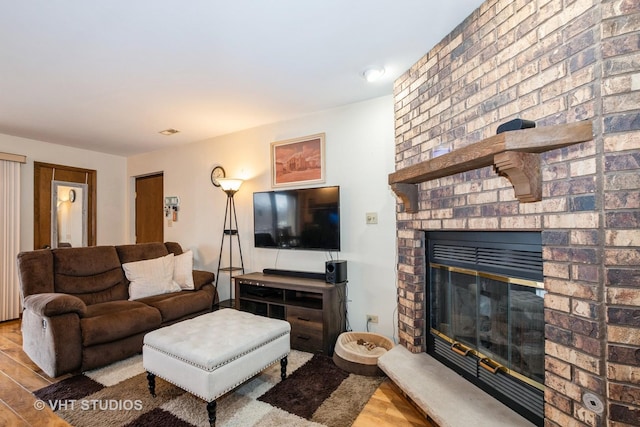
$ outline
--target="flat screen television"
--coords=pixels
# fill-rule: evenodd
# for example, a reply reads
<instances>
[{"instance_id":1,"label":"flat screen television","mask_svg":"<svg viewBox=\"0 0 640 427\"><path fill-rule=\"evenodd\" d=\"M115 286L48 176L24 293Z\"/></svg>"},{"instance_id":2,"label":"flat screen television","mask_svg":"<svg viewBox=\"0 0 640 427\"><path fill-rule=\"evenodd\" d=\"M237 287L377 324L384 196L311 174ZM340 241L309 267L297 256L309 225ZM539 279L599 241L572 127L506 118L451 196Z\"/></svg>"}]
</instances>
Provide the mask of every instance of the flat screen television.
<instances>
[{"instance_id":1,"label":"flat screen television","mask_svg":"<svg viewBox=\"0 0 640 427\"><path fill-rule=\"evenodd\" d=\"M335 251L340 251L340 197L339 186L324 187L258 192L253 193L254 219L254 243L256 248L266 248Z\"/></svg>"}]
</instances>

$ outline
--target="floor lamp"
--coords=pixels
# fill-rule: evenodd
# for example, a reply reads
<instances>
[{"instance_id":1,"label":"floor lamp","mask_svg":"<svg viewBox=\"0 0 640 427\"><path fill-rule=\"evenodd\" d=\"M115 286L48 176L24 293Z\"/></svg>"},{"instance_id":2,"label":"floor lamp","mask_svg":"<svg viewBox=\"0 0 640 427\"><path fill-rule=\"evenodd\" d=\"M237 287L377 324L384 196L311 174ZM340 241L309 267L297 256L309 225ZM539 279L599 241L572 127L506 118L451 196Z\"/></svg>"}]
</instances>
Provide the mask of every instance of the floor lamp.
<instances>
[{"instance_id":1,"label":"floor lamp","mask_svg":"<svg viewBox=\"0 0 640 427\"><path fill-rule=\"evenodd\" d=\"M227 194L227 200L225 210L224 224L220 250L219 260L216 278L216 290L218 286L219 276L221 271L229 273L229 300L220 302L220 307L234 307L233 290L233 271L241 271L244 275L244 267L238 230L234 196L242 184L244 180L231 178L218 178L218 182L223 191ZM229 263L228 267L221 267L221 263L224 247L225 237L228 237L229 242ZM240 257L240 266L234 266L233 261L233 241L234 235L237 240L237 244Z\"/></svg>"}]
</instances>

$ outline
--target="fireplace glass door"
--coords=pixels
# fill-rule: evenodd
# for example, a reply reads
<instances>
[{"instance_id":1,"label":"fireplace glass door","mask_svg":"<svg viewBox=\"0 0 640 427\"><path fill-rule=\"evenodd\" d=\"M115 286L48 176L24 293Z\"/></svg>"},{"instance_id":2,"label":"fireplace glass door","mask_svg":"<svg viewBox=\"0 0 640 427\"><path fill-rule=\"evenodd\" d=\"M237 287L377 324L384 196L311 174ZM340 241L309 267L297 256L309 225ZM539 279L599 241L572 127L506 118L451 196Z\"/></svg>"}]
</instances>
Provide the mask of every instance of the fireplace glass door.
<instances>
[{"instance_id":1,"label":"fireplace glass door","mask_svg":"<svg viewBox=\"0 0 640 427\"><path fill-rule=\"evenodd\" d=\"M544 320L543 301L544 291L540 282L516 279L459 268L434 264L430 264L431 297L430 326L432 332L450 342L453 346L475 354L491 368L498 368L515 375L525 377L540 384L544 383Z\"/></svg>"},{"instance_id":2,"label":"fireplace glass door","mask_svg":"<svg viewBox=\"0 0 640 427\"><path fill-rule=\"evenodd\" d=\"M427 256L427 308L425 312L427 352L442 363L539 426L544 425L544 295L541 233L533 231L429 231L425 233Z\"/></svg>"}]
</instances>

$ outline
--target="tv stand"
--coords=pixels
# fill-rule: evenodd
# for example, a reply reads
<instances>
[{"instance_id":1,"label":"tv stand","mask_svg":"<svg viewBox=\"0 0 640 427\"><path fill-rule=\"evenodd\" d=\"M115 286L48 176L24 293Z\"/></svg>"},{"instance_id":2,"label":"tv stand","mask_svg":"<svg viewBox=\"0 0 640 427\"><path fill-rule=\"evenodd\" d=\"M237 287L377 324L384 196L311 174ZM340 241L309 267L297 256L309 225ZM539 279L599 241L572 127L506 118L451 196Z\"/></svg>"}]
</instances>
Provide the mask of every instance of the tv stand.
<instances>
[{"instance_id":1,"label":"tv stand","mask_svg":"<svg viewBox=\"0 0 640 427\"><path fill-rule=\"evenodd\" d=\"M298 350L332 356L337 336L346 329L346 283L328 284L323 280L300 277L283 276L275 274L252 273L235 276L235 305L237 309L268 317L286 320L291 324L291 348Z\"/></svg>"}]
</instances>

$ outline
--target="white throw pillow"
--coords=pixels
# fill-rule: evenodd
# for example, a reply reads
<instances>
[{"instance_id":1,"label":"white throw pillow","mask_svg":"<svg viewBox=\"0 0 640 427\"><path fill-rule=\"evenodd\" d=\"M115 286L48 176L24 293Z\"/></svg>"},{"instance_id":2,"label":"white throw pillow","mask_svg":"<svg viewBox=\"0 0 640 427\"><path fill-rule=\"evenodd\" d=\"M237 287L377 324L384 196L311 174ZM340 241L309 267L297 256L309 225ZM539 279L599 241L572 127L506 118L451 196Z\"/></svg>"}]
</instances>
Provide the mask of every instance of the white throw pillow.
<instances>
[{"instance_id":1,"label":"white throw pillow","mask_svg":"<svg viewBox=\"0 0 640 427\"><path fill-rule=\"evenodd\" d=\"M174 254L170 254L159 258L122 264L127 279L131 282L129 286L129 300L134 300L150 296L180 291L181 289L177 283L173 281L174 261Z\"/></svg>"},{"instance_id":2,"label":"white throw pillow","mask_svg":"<svg viewBox=\"0 0 640 427\"><path fill-rule=\"evenodd\" d=\"M191 250L187 250L181 254L174 257L175 261L173 275L173 280L179 285L181 289L192 290L194 289L193 272L193 254Z\"/></svg>"}]
</instances>

